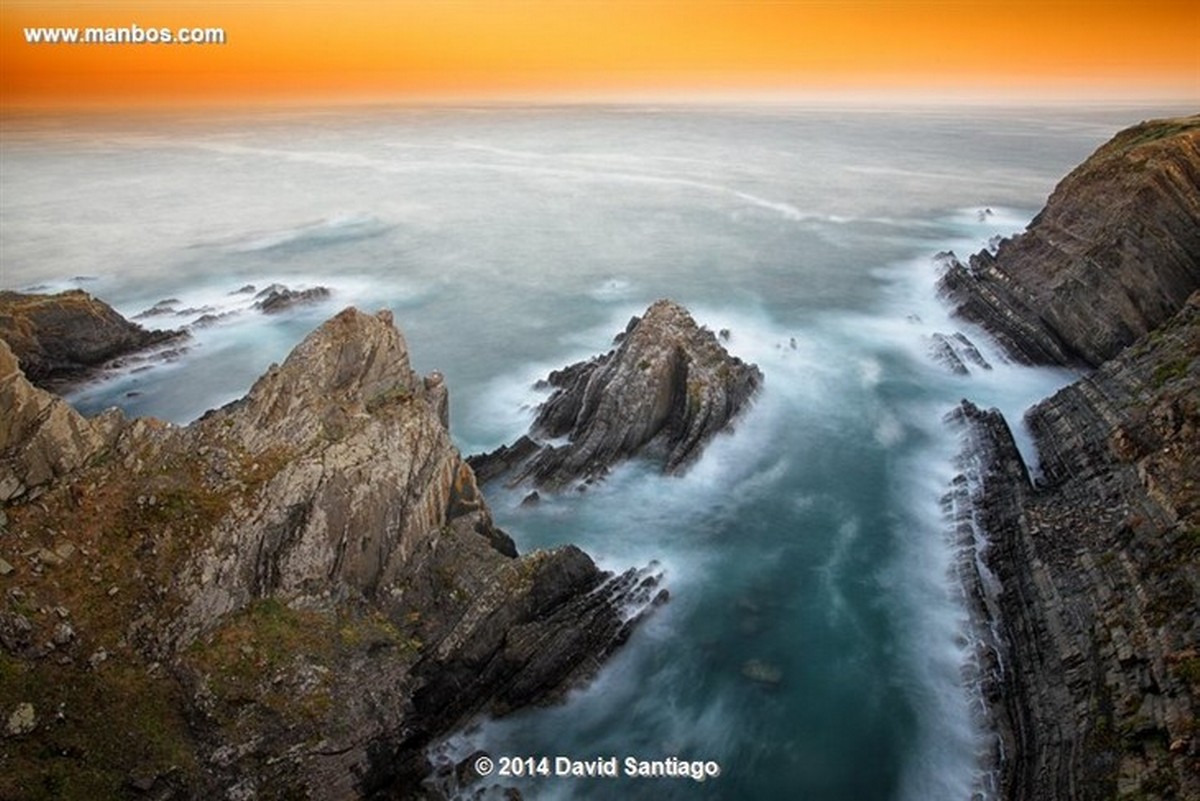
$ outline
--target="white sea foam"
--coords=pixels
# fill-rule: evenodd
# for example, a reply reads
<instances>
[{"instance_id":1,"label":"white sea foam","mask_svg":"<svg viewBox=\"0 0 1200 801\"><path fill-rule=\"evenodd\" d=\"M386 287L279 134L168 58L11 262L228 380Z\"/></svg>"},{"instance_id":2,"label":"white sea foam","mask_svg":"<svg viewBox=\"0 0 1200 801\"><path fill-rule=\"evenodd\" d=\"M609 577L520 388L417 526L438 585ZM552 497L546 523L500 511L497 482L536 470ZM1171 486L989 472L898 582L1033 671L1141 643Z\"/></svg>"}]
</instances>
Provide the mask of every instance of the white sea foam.
<instances>
[{"instance_id":1,"label":"white sea foam","mask_svg":"<svg viewBox=\"0 0 1200 801\"><path fill-rule=\"evenodd\" d=\"M490 109L325 114L115 135L66 134L46 146L4 138L6 191L0 197L0 284L70 286L69 275L96 274L85 287L132 315L169 296L188 306L241 312L201 330L178 362L110 383L107 399L182 422L213 404L232 399L330 313L345 305L397 307L415 359L445 369L452 394L452 431L468 453L511 441L524 432L543 393L532 386L550 370L606 350L628 319L660 295L673 295L713 330L730 329L729 350L764 369L765 384L754 406L683 477L663 477L643 464L628 464L585 493L545 494L538 507L520 508L523 492L488 489L489 504L524 550L575 541L611 570L660 559L673 600L654 613L592 683L562 706L483 725L472 740L498 753L682 752L722 760L729 777L690 790L710 798L751 797L966 799L977 784L978 752L986 742L962 668L971 660L967 626L939 504L958 446L940 419L962 397L1002 409L1031 459L1019 421L1026 406L1072 376L1010 364L984 333L951 318L933 295L936 251L953 249L961 258L1022 227L1061 174L1122 123L1116 112L1061 112L1062 132L1029 115L742 109ZM271 283L332 287L331 301L273 317L256 313L232 289ZM994 367L957 377L929 359L929 337L963 330ZM663 786L582 787L568 783L524 786L526 797L655 798ZM742 674L750 657L779 668L780 686L765 689ZM1004 152L1033 146L1018 166Z\"/></svg>"}]
</instances>

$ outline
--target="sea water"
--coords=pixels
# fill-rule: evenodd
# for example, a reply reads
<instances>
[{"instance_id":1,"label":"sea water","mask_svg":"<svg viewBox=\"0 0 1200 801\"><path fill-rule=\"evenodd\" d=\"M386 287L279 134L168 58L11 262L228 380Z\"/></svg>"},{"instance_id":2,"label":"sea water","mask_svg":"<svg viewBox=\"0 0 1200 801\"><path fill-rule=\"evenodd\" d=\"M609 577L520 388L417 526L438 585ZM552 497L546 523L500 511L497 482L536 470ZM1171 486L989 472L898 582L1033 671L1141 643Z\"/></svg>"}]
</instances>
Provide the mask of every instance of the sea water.
<instances>
[{"instance_id":1,"label":"sea water","mask_svg":"<svg viewBox=\"0 0 1200 801\"><path fill-rule=\"evenodd\" d=\"M442 370L451 389L451 431L464 454L494 448L523 434L543 396L533 385L550 370L606 350L631 317L662 296L681 301L711 330L729 329L729 350L761 367L766 381L752 408L682 477L663 477L644 464L627 464L598 486L520 507L525 490L487 489L494 515L523 551L576 542L612 571L658 560L671 595L599 674L562 704L474 722L430 751L433 760L456 760L481 749L493 757L704 761L720 765L716 778L510 778L477 784L517 786L526 798L669 798L929 801L989 796L989 735L969 673L972 631L954 574L954 546L939 504L953 475L958 433L942 419L964 397L1005 411L1029 460L1037 459L1019 425L1024 407L1072 379L1071 372L1013 366L980 331L951 318L934 293L939 250L968 254L1024 227L1062 176L1122 126L1180 110L1128 108L865 108L636 106L379 108L175 118L10 119L5 122L0 210L0 287L46 291L82 286L132 317L167 298L178 312L146 319L150 326L184 326L204 313L227 315L195 331L184 353L146 369L138 364L71 395L85 413L112 405L182 423L236 397L314 327L343 306L393 309L419 371ZM956 376L930 358L930 336L955 331L967 332L994 368ZM267 317L239 287L330 287L329 301Z\"/></svg>"}]
</instances>

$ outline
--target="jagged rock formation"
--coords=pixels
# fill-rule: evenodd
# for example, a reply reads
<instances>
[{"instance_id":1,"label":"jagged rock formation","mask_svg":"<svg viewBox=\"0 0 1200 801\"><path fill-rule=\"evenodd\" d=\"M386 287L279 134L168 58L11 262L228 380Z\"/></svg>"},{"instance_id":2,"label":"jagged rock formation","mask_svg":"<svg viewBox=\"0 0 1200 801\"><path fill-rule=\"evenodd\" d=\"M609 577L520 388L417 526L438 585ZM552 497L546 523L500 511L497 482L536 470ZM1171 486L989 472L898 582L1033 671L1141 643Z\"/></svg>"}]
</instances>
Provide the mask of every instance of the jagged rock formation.
<instances>
[{"instance_id":1,"label":"jagged rock formation","mask_svg":"<svg viewBox=\"0 0 1200 801\"><path fill-rule=\"evenodd\" d=\"M0 418L0 502L6 502L40 490L49 483L83 466L91 456L113 440L120 416L107 415L92 421L84 420L62 399L33 387L21 373L17 359L4 340L0 338L0 408L5 412Z\"/></svg>"},{"instance_id":2,"label":"jagged rock formation","mask_svg":"<svg viewBox=\"0 0 1200 801\"><path fill-rule=\"evenodd\" d=\"M1147 122L1121 132L1072 172L1056 188L1044 208L1022 235L1002 241L994 254L985 249L971 257L967 266L950 258L939 291L955 305L958 314L987 328L1015 359L1032 363L1097 366L1167 320L1200 285L1200 115L1185 118Z\"/></svg>"},{"instance_id":3,"label":"jagged rock formation","mask_svg":"<svg viewBox=\"0 0 1200 801\"><path fill-rule=\"evenodd\" d=\"M410 369L405 343L386 312L371 316L349 308L322 326L257 382L245 398L182 428L150 420L87 420L24 379L0 350L1 389L14 404L16 424L0 427L3 468L30 487L29 465L48 464L35 503L29 491L4 507L0 557L9 567L0 614L0 675L4 682L2 717L29 704L34 722L6 741L0 796L117 797L140 791L162 797L419 797L428 741L483 710L499 712L550 699L592 673L654 603L666 599L653 567L612 577L573 546L517 557L510 539L494 526L472 472L455 451L445 426L448 395L438 376L422 379Z\"/></svg>"},{"instance_id":4,"label":"jagged rock formation","mask_svg":"<svg viewBox=\"0 0 1200 801\"><path fill-rule=\"evenodd\" d=\"M957 375L968 375L972 367L983 370L992 370L991 366L971 341L961 332L955 332L950 335L935 333L930 337L929 352L932 358L951 372Z\"/></svg>"},{"instance_id":5,"label":"jagged rock formation","mask_svg":"<svg viewBox=\"0 0 1200 801\"><path fill-rule=\"evenodd\" d=\"M638 456L660 462L665 472L677 472L698 457L709 440L733 421L762 384L761 370L730 355L712 332L697 325L685 308L667 299L653 304L642 318L632 318L613 351L551 373L547 384L556 390L539 410L529 435L492 453L469 459L483 483L507 472L511 485L527 481L542 487L559 488L579 480L587 481L602 477L615 463ZM537 440L566 438L566 444L542 444Z\"/></svg>"},{"instance_id":6,"label":"jagged rock formation","mask_svg":"<svg viewBox=\"0 0 1200 801\"><path fill-rule=\"evenodd\" d=\"M1035 406L1026 417L1041 455L1042 479L1032 485L1003 418L964 402L959 417L968 423L978 465L975 505L979 522L992 543L985 559L999 583L991 601L1001 635L992 682L986 691L1005 746L1005 799L1190 798L1200 796L1200 469L1200 292L1172 321L1094 373Z\"/></svg>"},{"instance_id":7,"label":"jagged rock formation","mask_svg":"<svg viewBox=\"0 0 1200 801\"><path fill-rule=\"evenodd\" d=\"M330 298L331 293L328 288L320 286L302 290L294 290L280 284L273 284L255 295L255 308L267 314L276 314L287 310L295 306L315 303Z\"/></svg>"},{"instance_id":8,"label":"jagged rock formation","mask_svg":"<svg viewBox=\"0 0 1200 801\"><path fill-rule=\"evenodd\" d=\"M81 290L72 290L53 295L32 295L0 290L0 339L5 340L19 361L26 377L36 385L52 389L61 389L69 384L86 378L97 368L113 359L187 337L186 333L179 331L149 331L125 319L112 308Z\"/></svg>"}]
</instances>

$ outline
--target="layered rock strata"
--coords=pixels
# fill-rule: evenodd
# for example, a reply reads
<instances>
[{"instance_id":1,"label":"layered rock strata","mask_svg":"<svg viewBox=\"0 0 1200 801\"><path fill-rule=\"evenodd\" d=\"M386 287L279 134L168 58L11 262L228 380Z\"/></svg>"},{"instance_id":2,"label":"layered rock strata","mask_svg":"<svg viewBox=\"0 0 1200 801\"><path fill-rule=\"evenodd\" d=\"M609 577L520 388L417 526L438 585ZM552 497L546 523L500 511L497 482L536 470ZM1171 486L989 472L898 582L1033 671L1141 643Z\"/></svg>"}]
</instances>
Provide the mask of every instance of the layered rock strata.
<instances>
[{"instance_id":1,"label":"layered rock strata","mask_svg":"<svg viewBox=\"0 0 1200 801\"><path fill-rule=\"evenodd\" d=\"M1027 363L1097 366L1167 320L1200 285L1200 116L1147 122L1121 132L1062 180L1025 233L1000 242L996 251L982 250L964 264L949 258L939 289L962 317L986 327L1014 358Z\"/></svg>"},{"instance_id":2,"label":"layered rock strata","mask_svg":"<svg viewBox=\"0 0 1200 801\"><path fill-rule=\"evenodd\" d=\"M483 483L503 475L512 486L524 482L553 489L601 478L618 462L637 457L657 462L667 474L680 471L696 459L711 438L731 425L756 393L764 378L757 367L729 354L712 332L697 325L685 308L667 299L652 304L643 317L631 319L613 351L551 373L546 382L554 391L538 412L529 434L512 445L469 459Z\"/></svg>"},{"instance_id":3,"label":"layered rock strata","mask_svg":"<svg viewBox=\"0 0 1200 801\"><path fill-rule=\"evenodd\" d=\"M999 582L993 611L1001 630L999 670L987 693L1004 742L1004 799L1200 798L1200 462L1200 296L1197 292L1175 319L1094 373L1035 406L1026 417L1041 456L1041 479L1032 484L1003 417L965 402L958 416L968 424L980 469L975 502L979 522L991 542L985 561Z\"/></svg>"},{"instance_id":4,"label":"layered rock strata","mask_svg":"<svg viewBox=\"0 0 1200 801\"><path fill-rule=\"evenodd\" d=\"M594 671L665 592L653 567L610 576L573 546L517 556L511 540L494 525L471 470L456 453L446 429L446 390L439 378L416 376L390 314L367 315L349 308L322 326L258 381L245 398L182 428L150 420L86 419L25 380L6 350L0 350L1 387L18 423L0 428L0 467L28 487L37 464L46 478L5 505L0 557L9 566L0 613L0 668L4 703L32 709L32 724L5 740L0 797L110 797L146 793L159 797L421 797L428 742L482 711L501 712L553 698Z\"/></svg>"}]
</instances>

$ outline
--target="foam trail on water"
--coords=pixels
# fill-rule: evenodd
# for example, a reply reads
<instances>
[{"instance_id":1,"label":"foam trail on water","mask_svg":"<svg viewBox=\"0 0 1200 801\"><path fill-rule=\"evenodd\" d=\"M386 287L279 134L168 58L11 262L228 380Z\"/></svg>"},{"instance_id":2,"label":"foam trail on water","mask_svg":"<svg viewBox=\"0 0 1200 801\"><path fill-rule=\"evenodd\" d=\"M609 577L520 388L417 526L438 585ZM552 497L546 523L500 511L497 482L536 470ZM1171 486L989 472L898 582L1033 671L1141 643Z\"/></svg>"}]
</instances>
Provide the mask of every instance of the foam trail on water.
<instances>
[{"instance_id":1,"label":"foam trail on water","mask_svg":"<svg viewBox=\"0 0 1200 801\"><path fill-rule=\"evenodd\" d=\"M296 344L322 322L346 306L360 306L372 312L379 292L370 279L351 276L264 275L256 276L252 291L241 292L244 282L207 280L178 288L169 298L147 294L116 300L113 305L121 314L151 329L186 329L189 336L157 351L167 358L137 355L123 360L125 366L105 372L96 380L75 388L66 398L86 415L118 405L130 416L148 415L182 424L195 419L209 409L240 398L272 362L281 362ZM259 293L276 284L298 290L324 285L331 290L329 298L293 307L279 314L265 314L255 307ZM421 301L427 291L398 282L393 288L393 307ZM163 312L148 316L144 315L156 307ZM205 393L194 392L196 385L204 385Z\"/></svg>"},{"instance_id":2,"label":"foam trail on water","mask_svg":"<svg viewBox=\"0 0 1200 801\"><path fill-rule=\"evenodd\" d=\"M941 502L958 470L956 460L962 447L957 434L943 419L962 396L1000 409L1011 423L1020 421L1027 406L1076 377L1070 370L1024 367L1010 362L986 332L953 317L934 289L940 268L932 257L920 257L888 269L891 313L848 320L854 330L871 342L888 342L909 365L908 371L928 389L923 400L902 404L901 414L923 444L909 451L902 461L894 491L902 522L896 529L899 559L885 575L885 584L898 600L896 614L910 635L905 641L909 665L908 686L922 720L913 757L903 777L901 800L992 798L994 783L989 762L993 738L981 713L983 705L972 674L978 623L970 619L959 574L960 546ZM961 210L946 221L958 235L948 244L963 256L995 243L996 237L1019 231L1028 217L1012 209ZM964 330L993 369L972 368L968 376L953 375L933 362L930 353L933 333L949 334ZM1027 460L1036 461L1030 441L1016 424L1013 430Z\"/></svg>"}]
</instances>

